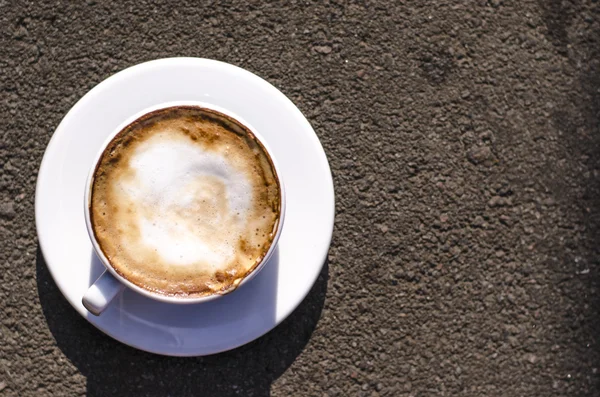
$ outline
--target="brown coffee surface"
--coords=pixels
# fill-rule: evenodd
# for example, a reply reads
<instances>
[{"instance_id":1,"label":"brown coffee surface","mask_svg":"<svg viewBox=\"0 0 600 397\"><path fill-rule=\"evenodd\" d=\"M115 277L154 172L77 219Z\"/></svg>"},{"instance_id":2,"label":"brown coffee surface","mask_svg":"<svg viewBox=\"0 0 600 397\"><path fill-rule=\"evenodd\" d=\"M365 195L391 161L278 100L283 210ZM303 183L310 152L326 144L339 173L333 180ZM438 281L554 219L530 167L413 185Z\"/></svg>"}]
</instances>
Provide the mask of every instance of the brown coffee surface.
<instances>
[{"instance_id":1,"label":"brown coffee surface","mask_svg":"<svg viewBox=\"0 0 600 397\"><path fill-rule=\"evenodd\" d=\"M273 164L265 150L248 129L233 119L216 111L192 106L180 106L158 110L145 115L126 127L112 140L103 153L94 173L91 196L91 223L100 248L116 272L133 283L147 290L169 296L198 297L231 291L259 264L271 246L280 217L280 189Z\"/></svg>"}]
</instances>

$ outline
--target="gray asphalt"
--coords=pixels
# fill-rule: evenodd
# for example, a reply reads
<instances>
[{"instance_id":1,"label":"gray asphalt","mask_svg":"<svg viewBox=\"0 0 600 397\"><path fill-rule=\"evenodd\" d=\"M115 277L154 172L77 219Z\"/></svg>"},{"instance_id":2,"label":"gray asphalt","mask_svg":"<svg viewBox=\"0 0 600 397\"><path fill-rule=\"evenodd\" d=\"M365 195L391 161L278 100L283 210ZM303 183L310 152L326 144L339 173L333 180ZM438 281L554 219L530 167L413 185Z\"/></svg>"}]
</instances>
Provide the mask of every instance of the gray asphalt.
<instances>
[{"instance_id":1,"label":"gray asphalt","mask_svg":"<svg viewBox=\"0 0 600 397\"><path fill-rule=\"evenodd\" d=\"M284 1L276 3L235 1L148 1L27 2L0 0L0 396L167 396L563 396L600 396L599 247L600 227L600 10L597 1L425 0L399 1ZM324 146L333 171L336 193L336 225L328 262L314 288L296 312L272 332L247 346L217 356L183 359L159 357L121 345L93 328L70 307L53 282L37 246L33 209L36 175L46 145L60 120L82 95L111 74L140 62L170 56L200 56L230 62L262 76L289 96L307 116Z\"/></svg>"}]
</instances>

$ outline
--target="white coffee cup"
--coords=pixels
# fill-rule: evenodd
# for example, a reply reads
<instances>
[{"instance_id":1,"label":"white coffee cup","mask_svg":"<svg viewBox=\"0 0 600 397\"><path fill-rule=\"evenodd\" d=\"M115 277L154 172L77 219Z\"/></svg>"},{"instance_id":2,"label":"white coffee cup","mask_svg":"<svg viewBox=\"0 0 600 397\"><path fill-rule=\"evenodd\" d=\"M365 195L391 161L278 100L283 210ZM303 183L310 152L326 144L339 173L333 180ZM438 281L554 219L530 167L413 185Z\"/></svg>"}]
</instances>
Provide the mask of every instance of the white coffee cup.
<instances>
[{"instance_id":1,"label":"white coffee cup","mask_svg":"<svg viewBox=\"0 0 600 397\"><path fill-rule=\"evenodd\" d=\"M134 284L117 273L101 250L94 233L91 218L91 194L95 170L106 148L117 134L134 121L146 114L161 109L176 106L196 106L216 111L232 118L250 130L255 137L262 145L271 159L277 176L280 189L280 213L276 231L269 249L259 264L248 274L244 278L233 292L256 276L269 260L275 249L282 230L285 214L285 191L281 171L267 143L254 128L238 116L230 111L208 103L193 101L178 101L160 104L143 110L127 119L112 132L103 144L95 158L86 180L84 198L84 206L86 226L92 245L97 256L106 268L104 272L90 287L83 296L82 301L85 308L91 313L98 316L107 308L111 301L127 287L145 296L159 301L176 304L190 304L206 302L216 299L228 293L217 293L202 297L183 297L162 295L140 287Z\"/></svg>"}]
</instances>

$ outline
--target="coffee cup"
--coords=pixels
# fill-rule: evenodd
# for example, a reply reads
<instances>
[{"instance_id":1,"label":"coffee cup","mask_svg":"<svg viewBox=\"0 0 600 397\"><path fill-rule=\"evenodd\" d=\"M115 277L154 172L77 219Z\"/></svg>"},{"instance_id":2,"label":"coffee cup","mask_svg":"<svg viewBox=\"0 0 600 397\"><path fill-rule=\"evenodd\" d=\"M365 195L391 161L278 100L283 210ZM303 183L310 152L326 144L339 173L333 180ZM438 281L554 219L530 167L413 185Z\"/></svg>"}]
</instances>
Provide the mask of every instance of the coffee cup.
<instances>
[{"instance_id":1,"label":"coffee cup","mask_svg":"<svg viewBox=\"0 0 600 397\"><path fill-rule=\"evenodd\" d=\"M85 185L84 204L86 226L95 253L106 269L84 294L81 302L91 314L100 315L125 287L152 299L175 304L189 304L207 302L234 291L256 276L272 256L281 233L285 214L285 192L281 172L267 143L253 127L229 110L207 103L192 101L163 103L144 110L128 118L110 134L95 157Z\"/></svg>"}]
</instances>

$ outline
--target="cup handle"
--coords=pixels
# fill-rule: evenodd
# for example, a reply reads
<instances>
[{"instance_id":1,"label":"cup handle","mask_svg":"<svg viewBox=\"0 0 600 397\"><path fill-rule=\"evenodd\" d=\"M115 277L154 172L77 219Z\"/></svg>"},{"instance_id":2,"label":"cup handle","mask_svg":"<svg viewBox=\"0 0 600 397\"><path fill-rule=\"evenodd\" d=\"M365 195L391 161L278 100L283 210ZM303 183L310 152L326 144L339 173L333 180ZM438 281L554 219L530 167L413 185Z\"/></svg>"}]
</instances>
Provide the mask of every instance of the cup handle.
<instances>
[{"instance_id":1,"label":"cup handle","mask_svg":"<svg viewBox=\"0 0 600 397\"><path fill-rule=\"evenodd\" d=\"M107 307L114 298L126 287L120 282L106 269L103 274L93 283L83 296L82 301L83 306L91 313L96 316L99 316Z\"/></svg>"}]
</instances>

